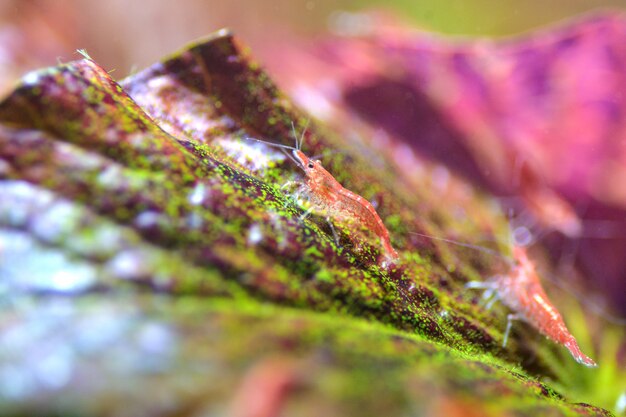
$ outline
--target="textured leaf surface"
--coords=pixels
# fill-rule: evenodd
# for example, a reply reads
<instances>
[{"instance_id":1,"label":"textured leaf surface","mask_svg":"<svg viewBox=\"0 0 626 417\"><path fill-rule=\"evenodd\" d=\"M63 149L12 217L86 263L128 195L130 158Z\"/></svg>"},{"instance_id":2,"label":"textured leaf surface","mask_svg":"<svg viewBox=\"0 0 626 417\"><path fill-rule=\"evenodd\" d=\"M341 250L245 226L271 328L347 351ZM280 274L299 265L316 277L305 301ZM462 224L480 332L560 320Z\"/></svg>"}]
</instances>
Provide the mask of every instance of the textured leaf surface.
<instances>
[{"instance_id":1,"label":"textured leaf surface","mask_svg":"<svg viewBox=\"0 0 626 417\"><path fill-rule=\"evenodd\" d=\"M0 393L4 412L94 415L191 415L214 412L251 415L245 400L263 393L265 410L294 410L284 414L318 415L321 406L330 415L424 412L438 414L443 411L485 406L484 414L606 414L603 410L566 400L536 377L552 372L538 345L547 344L530 329L520 330L530 343L510 342L506 350L500 348L507 310L499 307L488 312L478 304L479 295L462 287L470 279L483 279L505 267L491 257L412 236L412 231L441 235L448 231L487 238L506 225L492 206L481 199L467 185L427 164L416 168L422 173L401 181L384 145L366 140L374 132L357 125L352 136L340 137L315 123L305 132L305 149L310 155L334 150L323 162L344 186L375 202L402 260L388 268L380 267L376 242L354 243L343 234L337 246L325 220L314 215L303 220L301 207L281 185L300 176L290 161L270 147L245 139L249 136L291 145L291 121L302 131L308 117L300 113L226 32L221 32L119 83L89 58L26 75L21 85L0 104L0 292ZM470 224L464 220L468 211L478 220Z\"/></svg>"}]
</instances>

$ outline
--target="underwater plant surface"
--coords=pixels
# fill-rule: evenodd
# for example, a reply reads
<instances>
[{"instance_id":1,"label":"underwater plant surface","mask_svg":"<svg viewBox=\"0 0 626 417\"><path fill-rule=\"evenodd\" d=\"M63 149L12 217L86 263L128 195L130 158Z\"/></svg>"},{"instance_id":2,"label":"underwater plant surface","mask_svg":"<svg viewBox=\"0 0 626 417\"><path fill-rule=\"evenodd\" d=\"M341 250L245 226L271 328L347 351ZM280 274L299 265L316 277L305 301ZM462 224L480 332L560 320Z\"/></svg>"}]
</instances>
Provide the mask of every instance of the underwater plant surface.
<instances>
[{"instance_id":1,"label":"underwater plant surface","mask_svg":"<svg viewBox=\"0 0 626 417\"><path fill-rule=\"evenodd\" d=\"M541 336L532 325L516 323L506 346L502 346L509 309L499 304L487 310L479 292L467 289L465 284L508 272L509 265L503 257L414 235L420 233L468 242L493 239L492 249L507 254L509 224L498 205L468 178L484 186L484 160L449 149L449 158L461 158L476 169L476 178L457 168L448 168L420 154L400 151L406 138L371 115L394 119L386 111L398 106L393 94L369 113L357 104L369 101L340 83L341 101L335 102L304 88L296 99L326 103L326 113L312 112L317 119L296 107L231 33L222 30L119 82L89 57L30 73L0 104L0 329L0 407L5 414L121 415L129 409L145 415L198 415L221 412L233 415L318 414L321 408L327 415L458 414L471 407L479 415L609 415L617 395L598 405L586 387L618 366L607 352L595 370L580 366L564 349ZM371 203L388 232L399 259L386 260L379 240L350 219L349 225L313 212L284 185L303 176L297 165L277 149L250 138L293 146L295 130L307 155L319 155L324 167L342 186ZM454 130L460 138L478 139L434 98L421 93L443 132ZM382 34L371 41L349 40L332 48L350 48L333 54L373 60L369 48L381 48ZM587 326L573 324L563 315L588 355L601 352ZM359 65L375 83L389 75L384 63L379 74ZM416 139L434 130L411 125ZM492 181L507 187L509 171ZM414 89L418 78L410 73L405 82ZM481 123L494 129L489 113ZM565 191L547 181L559 197Z\"/></svg>"}]
</instances>

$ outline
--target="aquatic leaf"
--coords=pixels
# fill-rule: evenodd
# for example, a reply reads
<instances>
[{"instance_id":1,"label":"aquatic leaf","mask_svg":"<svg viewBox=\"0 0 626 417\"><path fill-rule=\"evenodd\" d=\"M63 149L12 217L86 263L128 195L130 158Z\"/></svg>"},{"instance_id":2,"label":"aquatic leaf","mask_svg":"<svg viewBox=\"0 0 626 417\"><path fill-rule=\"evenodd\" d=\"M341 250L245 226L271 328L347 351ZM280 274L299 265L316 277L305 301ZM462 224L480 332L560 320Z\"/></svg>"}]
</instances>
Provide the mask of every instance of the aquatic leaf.
<instances>
[{"instance_id":1,"label":"aquatic leaf","mask_svg":"<svg viewBox=\"0 0 626 417\"><path fill-rule=\"evenodd\" d=\"M497 411L533 414L548 407L557 415L605 413L599 408L569 402L532 376L547 373L547 363L530 356L532 345L511 340L506 351L500 346L506 309L485 312L463 283L502 268L493 258L415 237L410 231L443 233L444 229L485 236L504 220L469 187L454 177L439 183L438 193L446 193L445 205L432 192L428 174L411 180L424 185L419 193L397 179L398 173L385 152L378 152L360 136L372 132L358 125L351 139L340 137L316 122L305 132L305 150L311 154L335 150L323 163L347 187L374 202L404 260L391 268L379 267L377 246L365 242L355 246L345 237L337 244L324 218L302 218L303 209L281 185L300 174L287 158L271 148L246 138L252 136L290 145L292 121L302 130L309 117L298 110L228 32L222 31L118 83L89 57L25 75L20 86L0 103L0 329L0 407L5 414L35 414L119 415L130 411L145 415L207 414L240 409L239 398L252 396L248 381L255 381L272 409L289 410L289 394L300 389L308 394L299 407L316 415L321 403L333 414L376 415L420 409L436 410L444 400L470 398L492 401ZM478 213L494 222L466 225L465 210ZM438 168L423 166L427 174ZM512 398L525 399L513 406ZM526 371L516 367L524 360Z\"/></svg>"}]
</instances>

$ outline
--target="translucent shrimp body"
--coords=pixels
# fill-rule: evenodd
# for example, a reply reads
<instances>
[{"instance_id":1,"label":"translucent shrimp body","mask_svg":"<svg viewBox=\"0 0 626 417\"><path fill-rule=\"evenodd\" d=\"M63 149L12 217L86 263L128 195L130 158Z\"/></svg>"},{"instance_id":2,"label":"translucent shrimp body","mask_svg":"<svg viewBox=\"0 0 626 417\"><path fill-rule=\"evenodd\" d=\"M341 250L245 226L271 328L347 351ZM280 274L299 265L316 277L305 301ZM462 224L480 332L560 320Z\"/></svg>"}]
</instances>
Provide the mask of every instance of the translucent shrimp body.
<instances>
[{"instance_id":1,"label":"translucent shrimp body","mask_svg":"<svg viewBox=\"0 0 626 417\"><path fill-rule=\"evenodd\" d=\"M513 247L514 265L510 272L504 275L499 275L490 280L485 287L495 290L499 299L515 313L510 315L505 338L505 344L512 320L518 319L526 321L551 340L566 347L570 352L576 361L586 366L593 367L598 365L581 351L574 336L568 330L561 315L547 296L541 284L534 265L528 257L525 248L518 246Z\"/></svg>"},{"instance_id":2,"label":"translucent shrimp body","mask_svg":"<svg viewBox=\"0 0 626 417\"><path fill-rule=\"evenodd\" d=\"M574 337L567 328L561 315L549 299L542 286L534 265L528 256L524 246L513 245L513 260L511 269L508 274L497 275L485 282L473 281L467 283L465 288L487 289L485 295L488 300L487 309L498 299L514 313L508 315L508 320L503 342L503 346L506 346L512 323L515 319L525 321L551 340L566 347L578 363L591 367L598 366L595 362L583 353ZM463 246L493 254L497 253L482 247L418 233L412 234Z\"/></svg>"},{"instance_id":3,"label":"translucent shrimp body","mask_svg":"<svg viewBox=\"0 0 626 417\"><path fill-rule=\"evenodd\" d=\"M382 246L385 258L390 261L397 259L399 255L392 246L388 231L371 203L359 195L343 187L322 165L320 161L311 159L298 149L293 149L292 154L298 165L305 172L305 183L302 190L307 196L314 212L342 222L354 222L360 227L366 228L379 238Z\"/></svg>"},{"instance_id":4,"label":"translucent shrimp body","mask_svg":"<svg viewBox=\"0 0 626 417\"><path fill-rule=\"evenodd\" d=\"M307 198L310 206L308 211L325 217L331 226L333 221L346 225L354 225L357 232L363 228L380 240L382 254L384 258L383 265L398 259L398 254L392 246L388 231L371 203L359 195L343 187L322 165L320 161L309 158L301 150L302 141L304 132L299 142L294 130L296 147L256 140L263 143L291 151L286 153L295 164L304 171L305 177L304 182L300 184L298 192Z\"/></svg>"}]
</instances>

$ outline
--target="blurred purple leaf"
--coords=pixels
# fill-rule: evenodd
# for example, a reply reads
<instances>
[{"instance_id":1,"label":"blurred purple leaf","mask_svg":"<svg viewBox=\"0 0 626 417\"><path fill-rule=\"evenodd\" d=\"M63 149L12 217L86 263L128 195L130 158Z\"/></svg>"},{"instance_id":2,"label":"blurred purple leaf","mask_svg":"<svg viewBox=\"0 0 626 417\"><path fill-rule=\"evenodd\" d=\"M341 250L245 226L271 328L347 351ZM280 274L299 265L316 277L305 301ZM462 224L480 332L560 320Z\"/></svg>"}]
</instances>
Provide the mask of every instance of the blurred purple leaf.
<instances>
[{"instance_id":1,"label":"blurred purple leaf","mask_svg":"<svg viewBox=\"0 0 626 417\"><path fill-rule=\"evenodd\" d=\"M541 234L554 229L565 236L549 235L545 240L557 259L574 254L594 290L602 292L622 314L626 314L626 188L626 75L626 16L605 13L511 39L502 40L445 38L407 28L391 19L373 15L370 25L359 28L359 36L330 38L302 48L285 47L290 64L287 70L276 64L271 69L299 102L331 123L340 110L349 109L363 119L374 129L382 129L391 136L398 158L407 158L401 144L408 144L415 153L445 164L453 170L501 198L505 209L514 208L524 223Z\"/></svg>"}]
</instances>

